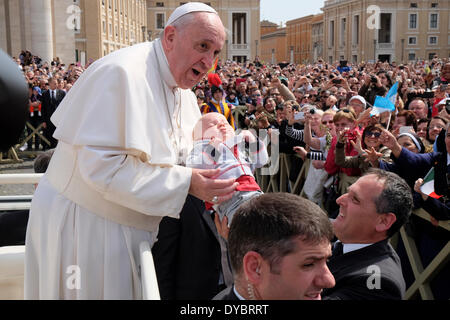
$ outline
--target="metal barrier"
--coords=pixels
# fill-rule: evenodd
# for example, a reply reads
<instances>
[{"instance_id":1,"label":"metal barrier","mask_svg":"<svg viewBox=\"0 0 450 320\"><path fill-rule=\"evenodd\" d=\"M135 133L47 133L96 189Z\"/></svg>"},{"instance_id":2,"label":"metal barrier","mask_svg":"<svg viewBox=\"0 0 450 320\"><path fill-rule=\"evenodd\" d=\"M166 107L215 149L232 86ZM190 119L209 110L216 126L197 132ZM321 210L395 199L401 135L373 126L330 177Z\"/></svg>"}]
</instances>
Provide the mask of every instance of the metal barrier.
<instances>
[{"instance_id":1,"label":"metal barrier","mask_svg":"<svg viewBox=\"0 0 450 320\"><path fill-rule=\"evenodd\" d=\"M48 148L51 144L50 142L42 133L43 123L39 124L36 128L29 122L26 122L25 129L31 130L31 133L27 135L27 136L16 145L10 148L6 153L6 158L3 157L3 153L0 152L0 163L4 164L13 163L21 163L24 161L19 156L30 156L34 157L40 152L39 148L31 151L22 151L22 147L27 143L33 144L37 141L36 137L37 135L40 139L42 145L45 144Z\"/></svg>"}]
</instances>

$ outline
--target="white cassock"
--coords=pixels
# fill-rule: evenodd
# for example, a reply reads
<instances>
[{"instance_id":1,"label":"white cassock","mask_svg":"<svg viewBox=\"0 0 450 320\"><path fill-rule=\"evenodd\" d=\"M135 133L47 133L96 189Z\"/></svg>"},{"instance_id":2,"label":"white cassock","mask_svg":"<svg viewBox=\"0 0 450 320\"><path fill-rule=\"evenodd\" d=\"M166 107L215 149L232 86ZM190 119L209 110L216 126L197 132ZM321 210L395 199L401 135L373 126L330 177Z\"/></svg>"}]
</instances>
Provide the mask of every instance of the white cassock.
<instances>
[{"instance_id":1,"label":"white cassock","mask_svg":"<svg viewBox=\"0 0 450 320\"><path fill-rule=\"evenodd\" d=\"M30 213L26 239L25 276L25 299L142 299L140 280L139 243L145 240L152 246L156 240L159 223L163 216L178 217L187 196L190 184L191 169L178 165L187 154L179 155L182 149L192 149L192 129L201 115L193 91L177 88L159 39L150 43L144 43L115 52L92 64L79 79L53 115L52 120L57 128L54 135L59 142L46 174L42 179L34 195Z\"/></svg>"}]
</instances>

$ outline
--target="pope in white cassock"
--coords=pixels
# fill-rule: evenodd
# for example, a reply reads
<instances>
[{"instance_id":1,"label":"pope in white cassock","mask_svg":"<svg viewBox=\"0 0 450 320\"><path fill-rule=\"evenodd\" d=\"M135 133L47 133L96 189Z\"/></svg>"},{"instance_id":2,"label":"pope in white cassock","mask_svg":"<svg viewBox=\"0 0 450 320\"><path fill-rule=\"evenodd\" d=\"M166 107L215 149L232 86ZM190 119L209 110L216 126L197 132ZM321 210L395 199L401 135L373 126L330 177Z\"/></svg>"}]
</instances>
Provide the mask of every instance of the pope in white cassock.
<instances>
[{"instance_id":1,"label":"pope in white cassock","mask_svg":"<svg viewBox=\"0 0 450 320\"><path fill-rule=\"evenodd\" d=\"M147 240L152 246L156 240L159 223L163 216L178 217L188 193L202 200L222 202L230 199L237 184L234 180L213 180L218 171L186 168L182 164L192 144L192 130L200 115L196 97L190 89L203 78L220 52L226 37L223 25L216 11L203 3L188 3L176 9L169 19L164 32L159 39L117 51L93 63L79 79L51 118L57 128L54 135L59 142L46 174L41 180L33 198L26 239L25 276L25 299L142 299L140 279L139 244Z\"/></svg>"}]
</instances>

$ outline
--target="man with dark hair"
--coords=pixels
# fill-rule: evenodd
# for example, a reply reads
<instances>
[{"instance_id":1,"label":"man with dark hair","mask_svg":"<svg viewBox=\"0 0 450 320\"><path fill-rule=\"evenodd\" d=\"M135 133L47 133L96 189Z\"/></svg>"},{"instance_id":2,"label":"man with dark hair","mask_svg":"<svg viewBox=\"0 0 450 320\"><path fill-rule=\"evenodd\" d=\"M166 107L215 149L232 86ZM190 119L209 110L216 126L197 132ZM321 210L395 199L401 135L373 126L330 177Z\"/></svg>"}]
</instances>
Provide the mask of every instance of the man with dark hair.
<instances>
[{"instance_id":1,"label":"man with dark hair","mask_svg":"<svg viewBox=\"0 0 450 320\"><path fill-rule=\"evenodd\" d=\"M55 78L49 78L48 82L49 84L49 89L42 94L42 118L44 125L44 134L46 138L50 141L51 145L49 146L43 143L44 150L50 148L55 148L57 144L57 140L52 136L56 129L55 125L52 123L50 119L64 98L66 94L63 90L58 89L58 80Z\"/></svg>"},{"instance_id":2,"label":"man with dark hair","mask_svg":"<svg viewBox=\"0 0 450 320\"><path fill-rule=\"evenodd\" d=\"M244 203L238 210L233 219L230 228L228 241L230 258L234 277L234 286L226 289L216 296L215 300L245 300L252 299L263 300L284 299L319 300L323 288L329 288L334 286L334 279L327 267L326 262L331 253L330 240L333 236L331 224L326 214L314 203L298 196L286 193L268 193Z\"/></svg>"},{"instance_id":3,"label":"man with dark hair","mask_svg":"<svg viewBox=\"0 0 450 320\"><path fill-rule=\"evenodd\" d=\"M396 174L378 169L371 169L348 188L348 192L337 199L337 203L340 207L339 214L333 223L334 233L338 240L333 246L333 255L328 264L329 268L336 280L336 287L324 290L324 299L354 300L379 299L402 299L405 293L405 284L402 273L399 257L388 242L389 238L398 231L408 219L413 205L411 190L406 182Z\"/></svg>"}]
</instances>

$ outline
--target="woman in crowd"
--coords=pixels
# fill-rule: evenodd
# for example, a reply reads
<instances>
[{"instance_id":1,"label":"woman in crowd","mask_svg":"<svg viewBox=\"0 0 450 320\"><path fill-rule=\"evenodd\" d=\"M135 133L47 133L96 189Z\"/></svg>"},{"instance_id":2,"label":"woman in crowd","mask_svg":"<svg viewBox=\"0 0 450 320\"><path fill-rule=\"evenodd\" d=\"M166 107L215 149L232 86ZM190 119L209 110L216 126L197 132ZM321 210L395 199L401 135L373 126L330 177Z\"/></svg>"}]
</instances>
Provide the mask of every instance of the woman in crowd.
<instances>
[{"instance_id":1,"label":"woman in crowd","mask_svg":"<svg viewBox=\"0 0 450 320\"><path fill-rule=\"evenodd\" d=\"M335 161L337 165L346 168L360 168L362 173L366 172L372 165L367 155L370 153L377 153L384 162L392 162L390 158L391 150L381 144L380 138L383 128L380 124L368 125L364 130L362 136L357 131L357 141L355 142L351 141L351 143L358 152L358 155L354 156L345 156L344 147L348 139L343 132L338 132L337 135L338 142L336 145L336 157Z\"/></svg>"},{"instance_id":2,"label":"woman in crowd","mask_svg":"<svg viewBox=\"0 0 450 320\"><path fill-rule=\"evenodd\" d=\"M324 169L331 175L337 175L339 179L339 186L338 190L340 194L346 193L348 186L355 182L361 174L360 168L343 168L336 164L335 159L335 153L337 141L337 137L334 137L331 144L330 150L328 154ZM336 127L336 132L343 132L347 135L348 139L344 149L346 156L357 156L358 152L351 142L355 142L357 138L356 132L360 132L359 131L356 125L356 115L352 108L346 108L337 112L333 120Z\"/></svg>"}]
</instances>

